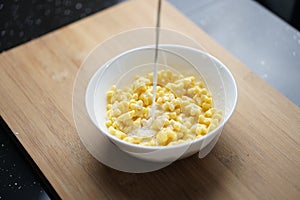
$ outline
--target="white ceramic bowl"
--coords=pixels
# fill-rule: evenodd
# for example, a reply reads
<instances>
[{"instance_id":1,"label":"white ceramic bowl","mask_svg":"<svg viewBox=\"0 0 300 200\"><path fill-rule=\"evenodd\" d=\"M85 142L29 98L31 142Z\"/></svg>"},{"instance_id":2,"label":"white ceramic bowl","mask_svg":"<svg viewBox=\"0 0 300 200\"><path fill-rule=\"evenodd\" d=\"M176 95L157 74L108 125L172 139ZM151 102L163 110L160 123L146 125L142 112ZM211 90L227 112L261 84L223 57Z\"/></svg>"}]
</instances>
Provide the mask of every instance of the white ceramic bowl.
<instances>
[{"instance_id":1,"label":"white ceramic bowl","mask_svg":"<svg viewBox=\"0 0 300 200\"><path fill-rule=\"evenodd\" d=\"M237 100L237 89L235 81L231 73L222 63L212 56L206 53L196 49L184 46L174 45L164 45L160 47L158 63L159 63L159 69L169 69L176 73L180 73L185 76L192 75L198 79L202 79L213 96L215 107L223 111L223 118L218 127L206 135L194 141L172 146L142 146L128 143L117 138L109 133L105 125L106 117L106 93L112 86L117 84L118 87L129 86L136 75L145 75L153 71L154 48L150 46L141 47L127 51L112 59L99 69L93 78L93 87L90 83L86 95L86 108L91 119L98 128L102 134L106 135L109 139L123 151L138 158L150 161L159 162L171 162L191 155L198 152L205 156L212 149L221 133L224 126L232 114L235 108Z\"/></svg>"}]
</instances>

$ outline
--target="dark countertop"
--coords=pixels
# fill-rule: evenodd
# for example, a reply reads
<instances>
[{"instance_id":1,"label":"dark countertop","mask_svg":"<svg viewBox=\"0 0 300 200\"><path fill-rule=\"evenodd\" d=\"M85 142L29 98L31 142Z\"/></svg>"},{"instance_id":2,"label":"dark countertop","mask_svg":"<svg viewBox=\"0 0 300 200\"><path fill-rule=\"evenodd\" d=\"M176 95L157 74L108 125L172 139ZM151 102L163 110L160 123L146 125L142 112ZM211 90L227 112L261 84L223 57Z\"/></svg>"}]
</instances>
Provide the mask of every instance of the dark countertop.
<instances>
[{"instance_id":1,"label":"dark countertop","mask_svg":"<svg viewBox=\"0 0 300 200\"><path fill-rule=\"evenodd\" d=\"M58 199L59 197L38 168L22 146L20 145L15 136L1 117L0 118L0 199Z\"/></svg>"},{"instance_id":2,"label":"dark countertop","mask_svg":"<svg viewBox=\"0 0 300 200\"><path fill-rule=\"evenodd\" d=\"M122 1L123 0L75 0L45 0L41 1L35 0L14 0L6 1L0 0L0 52L11 48L35 38L77 20L85 17Z\"/></svg>"}]
</instances>

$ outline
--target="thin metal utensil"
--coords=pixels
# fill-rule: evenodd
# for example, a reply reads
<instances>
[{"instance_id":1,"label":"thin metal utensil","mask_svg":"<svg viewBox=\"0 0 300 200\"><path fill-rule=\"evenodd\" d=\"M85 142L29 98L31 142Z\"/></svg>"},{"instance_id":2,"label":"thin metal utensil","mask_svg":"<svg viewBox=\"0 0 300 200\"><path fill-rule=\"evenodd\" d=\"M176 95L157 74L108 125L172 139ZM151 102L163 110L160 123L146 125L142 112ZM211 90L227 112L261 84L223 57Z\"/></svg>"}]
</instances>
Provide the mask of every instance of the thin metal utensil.
<instances>
[{"instance_id":1,"label":"thin metal utensil","mask_svg":"<svg viewBox=\"0 0 300 200\"><path fill-rule=\"evenodd\" d=\"M161 6L161 0L158 0L157 14L156 29L156 36L155 47L154 64L153 82L153 92L152 105L151 112L152 118L152 122L153 122L155 115L156 106L155 104L157 89L157 77L158 53L159 42L160 28L160 24Z\"/></svg>"}]
</instances>

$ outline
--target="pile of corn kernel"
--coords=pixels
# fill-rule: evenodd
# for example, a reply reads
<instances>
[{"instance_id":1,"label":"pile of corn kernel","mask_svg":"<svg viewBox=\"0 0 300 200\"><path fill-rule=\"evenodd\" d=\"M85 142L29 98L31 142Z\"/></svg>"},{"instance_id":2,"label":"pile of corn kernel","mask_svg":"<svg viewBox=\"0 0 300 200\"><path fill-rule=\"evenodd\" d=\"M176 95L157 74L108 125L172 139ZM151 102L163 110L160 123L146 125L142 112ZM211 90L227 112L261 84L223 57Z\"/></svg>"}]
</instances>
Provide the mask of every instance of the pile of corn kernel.
<instances>
[{"instance_id":1,"label":"pile of corn kernel","mask_svg":"<svg viewBox=\"0 0 300 200\"><path fill-rule=\"evenodd\" d=\"M109 133L125 141L130 143L148 146L159 146L174 145L190 141L203 136L217 127L222 118L222 111L213 107L213 100L211 95L205 87L203 81L196 81L194 76L185 77L174 73L168 70L163 70L158 72L157 77L157 87L155 116L152 120L151 115L153 91L153 73L143 76L137 76L131 86L122 90L118 89L114 85L107 93L107 120L105 124L107 126Z\"/></svg>"}]
</instances>

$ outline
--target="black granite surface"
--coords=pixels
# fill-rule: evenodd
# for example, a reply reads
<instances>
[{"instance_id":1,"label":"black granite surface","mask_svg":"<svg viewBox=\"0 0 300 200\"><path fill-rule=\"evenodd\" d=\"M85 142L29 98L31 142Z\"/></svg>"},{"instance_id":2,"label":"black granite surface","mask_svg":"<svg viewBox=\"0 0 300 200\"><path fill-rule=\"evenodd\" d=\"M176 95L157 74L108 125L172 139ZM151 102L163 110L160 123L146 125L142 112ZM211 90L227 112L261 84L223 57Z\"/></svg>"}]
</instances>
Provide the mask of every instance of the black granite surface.
<instances>
[{"instance_id":1,"label":"black granite surface","mask_svg":"<svg viewBox=\"0 0 300 200\"><path fill-rule=\"evenodd\" d=\"M39 169L31 158L25 150L20 144L15 136L11 131L3 119L0 116L0 199L44 199L59 199L59 197L55 191Z\"/></svg>"},{"instance_id":2,"label":"black granite surface","mask_svg":"<svg viewBox=\"0 0 300 200\"><path fill-rule=\"evenodd\" d=\"M28 41L72 22L85 17L122 1L123 0L0 0L0 52L4 51Z\"/></svg>"}]
</instances>

